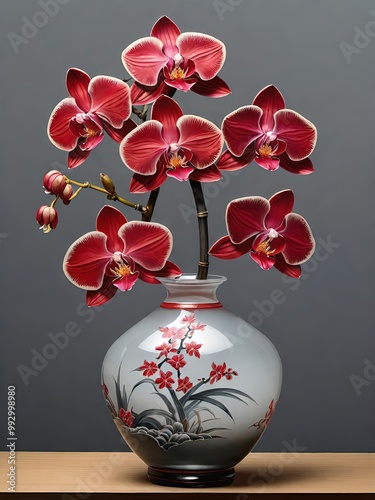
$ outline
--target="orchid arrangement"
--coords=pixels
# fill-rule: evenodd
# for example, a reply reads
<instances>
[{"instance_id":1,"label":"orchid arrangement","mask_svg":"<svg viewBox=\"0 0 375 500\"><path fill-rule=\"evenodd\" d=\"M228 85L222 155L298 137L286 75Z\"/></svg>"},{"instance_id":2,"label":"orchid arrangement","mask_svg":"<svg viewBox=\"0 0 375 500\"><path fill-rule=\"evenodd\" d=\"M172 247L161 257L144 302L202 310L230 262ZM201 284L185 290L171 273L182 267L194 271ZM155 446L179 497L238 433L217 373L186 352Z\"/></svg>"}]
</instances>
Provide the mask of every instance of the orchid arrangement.
<instances>
[{"instance_id":1,"label":"orchid arrangement","mask_svg":"<svg viewBox=\"0 0 375 500\"><path fill-rule=\"evenodd\" d=\"M100 175L101 185L77 181L55 170L47 172L43 179L44 192L53 196L52 202L37 209L36 219L45 234L56 228L58 221L56 206L59 199L67 206L85 189L92 189L103 194L110 200L132 208L141 213L141 221L128 220L118 209L108 205L103 207L96 218L96 230L86 233L72 244L65 255L63 269L67 277L74 285L85 290L87 306L98 306L110 300L118 290L130 291L138 279L155 285L160 277L179 277L181 269L169 259L172 248L172 235L168 228L151 220L162 184L166 182L189 182L197 209L200 249L197 279L206 279L208 272L208 255L223 259L234 259L246 254L264 270L275 269L296 279L301 276L301 265L313 254L315 243L309 225L303 217L293 212L294 196L292 190L284 190L267 199L254 195L230 201L226 213L227 233L209 248L208 239L207 211L201 183L221 180L221 172L244 168L254 161L264 170L275 171L280 167L291 173L305 175L315 171L309 156L314 150L317 135L315 126L297 112L286 108L283 96L274 85L269 85L258 93L250 105L246 105L225 116L221 127L200 116L185 114L174 98L178 91L191 91L205 97L222 98L231 92L228 86L218 75L225 61L226 53L224 43L209 35L192 32L182 33L173 21L164 16L155 23L149 35L130 44L122 53L122 62L130 77L122 80L109 76L91 76L74 67L67 71L66 84L70 97L65 98L54 108L48 123L48 137L57 148L68 152L67 163L69 169L74 169L86 162L91 152L98 147L106 134L119 145L119 154L123 163L133 174L129 188L131 194L150 193L146 206L127 199L117 193L113 180L105 173ZM159 347L160 355L166 356L166 349L177 353L170 359L182 368L181 354L169 341ZM184 345L187 355L199 357L199 345L193 341ZM149 378L155 373L156 362L145 361L142 369ZM173 384L166 370L165 374L153 382L161 387ZM213 367L210 382L228 373ZM176 390L184 393L192 388L184 378ZM172 332L175 339L178 332Z\"/></svg>"}]
</instances>

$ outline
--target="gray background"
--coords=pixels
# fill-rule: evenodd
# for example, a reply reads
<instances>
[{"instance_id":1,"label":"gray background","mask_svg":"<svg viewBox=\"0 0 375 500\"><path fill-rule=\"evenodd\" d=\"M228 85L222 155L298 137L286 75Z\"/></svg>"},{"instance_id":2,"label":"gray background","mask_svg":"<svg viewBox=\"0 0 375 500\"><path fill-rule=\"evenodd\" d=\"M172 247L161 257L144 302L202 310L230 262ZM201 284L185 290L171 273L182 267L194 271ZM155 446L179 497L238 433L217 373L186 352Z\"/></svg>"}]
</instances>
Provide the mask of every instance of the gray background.
<instances>
[{"instance_id":1,"label":"gray background","mask_svg":"<svg viewBox=\"0 0 375 500\"><path fill-rule=\"evenodd\" d=\"M46 137L46 126L52 108L66 95L65 74L69 67L80 67L92 75L103 74L126 77L120 58L122 50L134 40L148 34L153 23L163 14L169 15L183 31L207 32L221 39L227 46L227 60L221 74L234 93L224 99L206 99L192 93L175 95L186 113L202 115L220 125L224 116L238 107L250 103L258 90L272 82L282 90L288 107L295 109L315 123L319 134L317 147L312 157L317 172L309 176L295 176L284 171L266 172L255 164L205 189L209 203L211 243L225 234L224 211L230 199L248 195L269 196L282 189L292 188L296 195L295 211L307 217L318 240L337 244L328 251L320 247L320 262L315 257L306 268L300 286L285 281L277 271L264 272L246 257L230 262L211 259L211 273L228 275L228 281L220 291L220 298L227 308L258 326L274 342L282 358L285 372L281 399L273 420L256 451L278 451L295 442L306 451L375 451L374 370L365 370L366 359L375 364L374 327L374 221L375 21L375 3L370 0L311 1L291 0L202 0L180 1L68 0L31 39L14 50L7 35L11 32L21 35L23 22L42 10L37 0L1 0L1 96L2 130L0 137L1 171L1 223L0 227L2 339L1 348L1 435L5 437L6 386L13 384L17 386L17 433L19 450L105 451L126 449L108 415L100 390L100 366L107 348L124 331L158 306L164 295L163 288L138 282L131 293L119 294L102 310L87 310L84 306L84 292L67 282L61 270L61 261L70 243L94 227L95 216L106 200L94 192L85 192L68 207L58 205L60 220L57 230L45 237L33 221L37 207L50 201L41 188L42 176L51 168L64 169L65 153L55 148ZM169 226L174 235L173 259L187 272L194 272L197 258L196 220L185 213L193 208L188 184L169 180L162 188L154 219ZM107 137L83 165L70 174L74 179L96 181L103 170L113 177L118 191L126 196L131 175L119 159L117 145ZM69 322L75 322L81 332L42 370L29 377L26 386L19 375L19 365L30 367L35 350L41 352L50 341L48 335L64 330ZM271 314L256 315L256 304L268 300L274 288L282 291L285 299ZM343 55L342 41L355 48L350 58ZM370 37L355 40L356 30L367 28ZM362 386L355 391L353 374L362 378ZM127 218L138 218L137 214L124 208ZM133 195L130 199L145 202L147 197Z\"/></svg>"}]
</instances>

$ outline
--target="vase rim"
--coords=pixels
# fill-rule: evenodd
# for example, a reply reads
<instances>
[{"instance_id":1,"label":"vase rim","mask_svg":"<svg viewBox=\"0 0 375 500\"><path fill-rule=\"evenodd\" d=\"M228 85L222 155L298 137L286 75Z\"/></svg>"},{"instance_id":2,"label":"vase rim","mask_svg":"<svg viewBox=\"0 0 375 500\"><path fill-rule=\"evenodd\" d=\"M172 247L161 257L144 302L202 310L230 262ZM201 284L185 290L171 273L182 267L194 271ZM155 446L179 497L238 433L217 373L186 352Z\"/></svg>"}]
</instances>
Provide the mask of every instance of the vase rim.
<instances>
[{"instance_id":1,"label":"vase rim","mask_svg":"<svg viewBox=\"0 0 375 500\"><path fill-rule=\"evenodd\" d=\"M172 278L162 277L157 278L161 283L166 285L169 284L184 284L188 285L191 284L197 285L212 284L217 283L219 284L224 282L228 279L225 276L209 274L206 279L197 279L196 274L194 273L183 273L181 276Z\"/></svg>"}]
</instances>

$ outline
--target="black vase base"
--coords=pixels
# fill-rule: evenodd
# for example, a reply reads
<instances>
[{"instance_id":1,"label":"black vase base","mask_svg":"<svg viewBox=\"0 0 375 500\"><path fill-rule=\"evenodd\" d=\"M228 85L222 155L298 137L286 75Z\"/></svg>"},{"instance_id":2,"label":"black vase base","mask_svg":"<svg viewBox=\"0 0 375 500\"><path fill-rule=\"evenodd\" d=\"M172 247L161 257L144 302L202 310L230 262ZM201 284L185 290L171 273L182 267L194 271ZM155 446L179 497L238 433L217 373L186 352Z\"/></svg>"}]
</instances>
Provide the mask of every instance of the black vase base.
<instances>
[{"instance_id":1,"label":"black vase base","mask_svg":"<svg viewBox=\"0 0 375 500\"><path fill-rule=\"evenodd\" d=\"M148 477L150 482L164 486L192 488L213 487L224 486L232 483L234 478L235 472L234 467L230 468L214 470L190 470L162 469L156 468L149 466L148 469Z\"/></svg>"}]
</instances>

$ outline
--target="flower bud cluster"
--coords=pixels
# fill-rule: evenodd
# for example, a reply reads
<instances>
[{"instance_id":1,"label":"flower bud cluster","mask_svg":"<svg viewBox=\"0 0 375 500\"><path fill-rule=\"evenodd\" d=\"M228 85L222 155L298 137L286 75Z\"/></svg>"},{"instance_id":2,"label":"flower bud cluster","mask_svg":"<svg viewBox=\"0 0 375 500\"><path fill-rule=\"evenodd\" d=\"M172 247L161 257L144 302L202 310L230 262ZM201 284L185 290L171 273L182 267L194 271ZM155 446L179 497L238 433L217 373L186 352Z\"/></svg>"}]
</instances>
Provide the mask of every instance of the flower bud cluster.
<instances>
[{"instance_id":1,"label":"flower bud cluster","mask_svg":"<svg viewBox=\"0 0 375 500\"><path fill-rule=\"evenodd\" d=\"M73 194L73 188L66 180L65 176L56 170L51 170L44 175L43 182L43 186L47 194L52 194L60 197L64 203L64 204L68 204L70 199Z\"/></svg>"}]
</instances>

